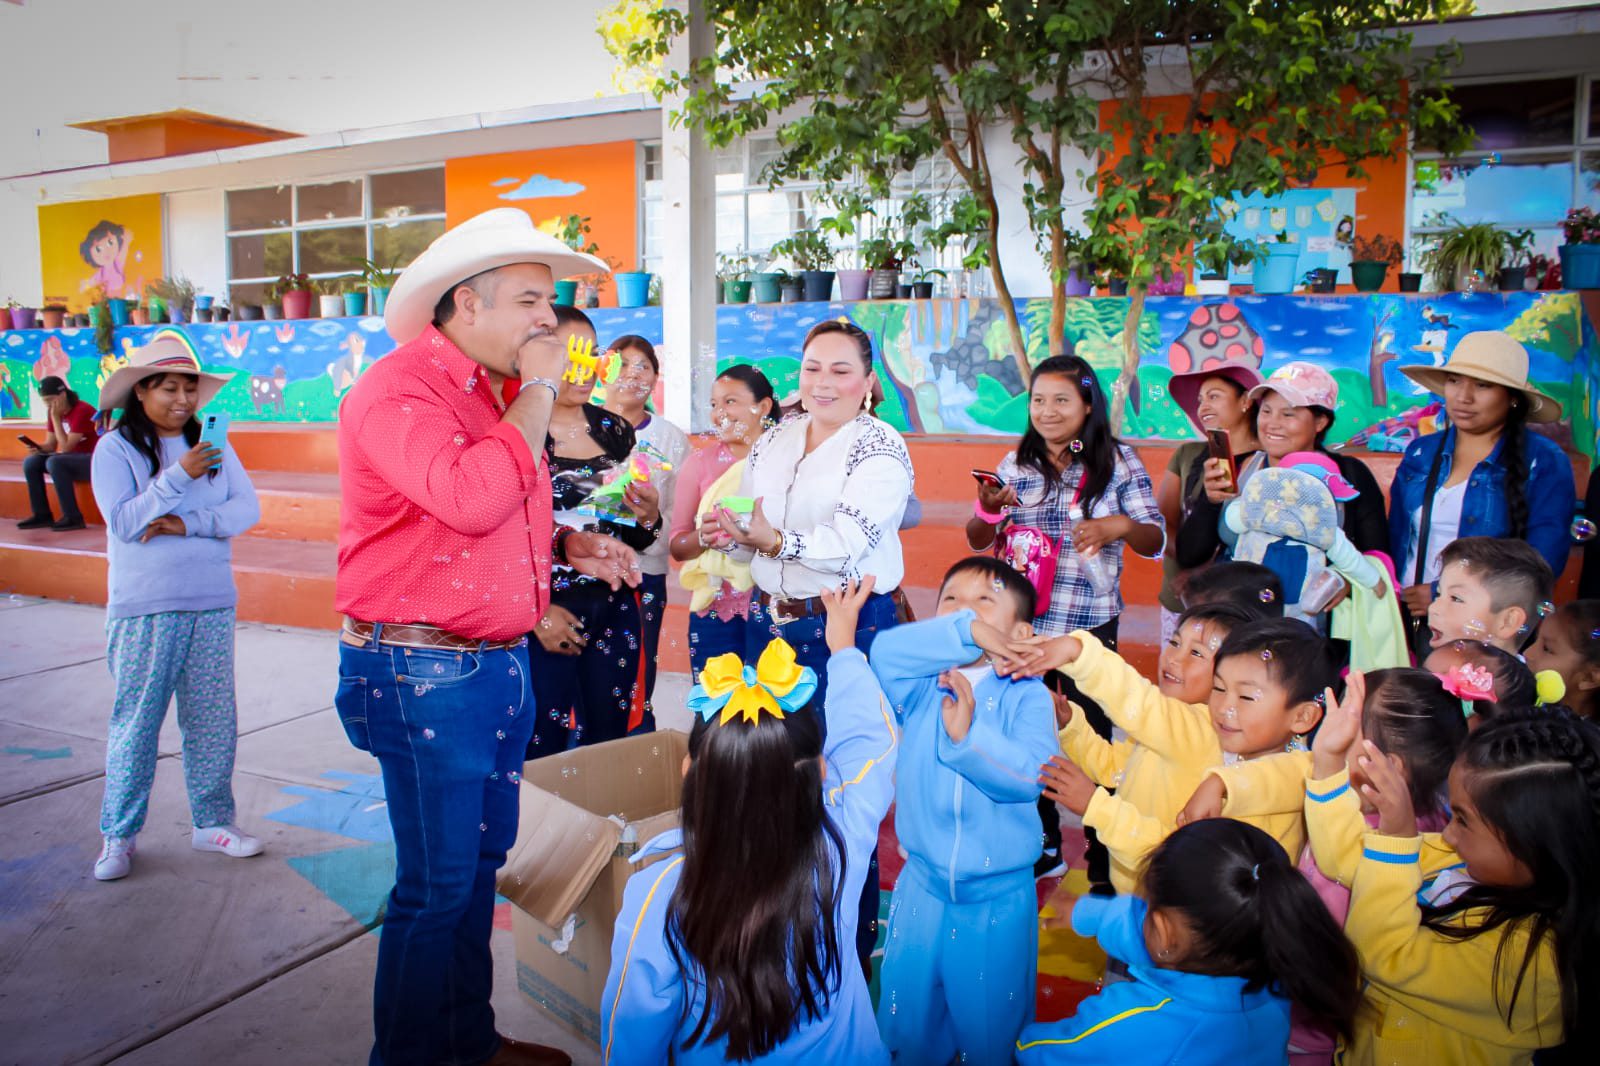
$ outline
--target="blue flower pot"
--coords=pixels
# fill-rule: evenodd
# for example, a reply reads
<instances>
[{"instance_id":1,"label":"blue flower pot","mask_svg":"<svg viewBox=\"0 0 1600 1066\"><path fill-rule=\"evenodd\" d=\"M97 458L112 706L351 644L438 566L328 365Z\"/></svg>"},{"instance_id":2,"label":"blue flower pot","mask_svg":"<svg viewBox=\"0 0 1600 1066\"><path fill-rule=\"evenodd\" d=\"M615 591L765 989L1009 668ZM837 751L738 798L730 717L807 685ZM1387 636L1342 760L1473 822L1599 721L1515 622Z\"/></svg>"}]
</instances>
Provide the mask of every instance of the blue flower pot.
<instances>
[{"instance_id":1,"label":"blue flower pot","mask_svg":"<svg viewBox=\"0 0 1600 1066\"><path fill-rule=\"evenodd\" d=\"M574 280L564 280L555 282L555 292L554 303L559 306L574 306L578 286L578 282Z\"/></svg>"},{"instance_id":2,"label":"blue flower pot","mask_svg":"<svg viewBox=\"0 0 1600 1066\"><path fill-rule=\"evenodd\" d=\"M116 327L126 326L129 321L129 308L128 301L124 298L111 298L107 300L112 325Z\"/></svg>"},{"instance_id":3,"label":"blue flower pot","mask_svg":"<svg viewBox=\"0 0 1600 1066\"><path fill-rule=\"evenodd\" d=\"M366 294L359 292L348 292L342 294L344 313L346 317L358 317L365 314Z\"/></svg>"},{"instance_id":4,"label":"blue flower pot","mask_svg":"<svg viewBox=\"0 0 1600 1066\"><path fill-rule=\"evenodd\" d=\"M651 274L647 272L618 272L614 276L618 297L618 306L624 308L644 307L648 305Z\"/></svg>"},{"instance_id":5,"label":"blue flower pot","mask_svg":"<svg viewBox=\"0 0 1600 1066\"><path fill-rule=\"evenodd\" d=\"M388 286L369 286L368 291L370 298L370 315L381 315L385 312L386 303L390 290Z\"/></svg>"},{"instance_id":6,"label":"blue flower pot","mask_svg":"<svg viewBox=\"0 0 1600 1066\"><path fill-rule=\"evenodd\" d=\"M196 310L208 310L213 309L214 303L214 297L210 295L204 295L196 294L194 301L194 306Z\"/></svg>"},{"instance_id":7,"label":"blue flower pot","mask_svg":"<svg viewBox=\"0 0 1600 1066\"><path fill-rule=\"evenodd\" d=\"M1600 244L1566 244L1559 248L1562 273L1562 287L1569 290L1588 289L1600 289Z\"/></svg>"},{"instance_id":8,"label":"blue flower pot","mask_svg":"<svg viewBox=\"0 0 1600 1066\"><path fill-rule=\"evenodd\" d=\"M1267 245L1266 256L1255 260L1253 286L1256 294L1286 294L1292 292L1298 277L1296 269L1300 248L1293 244L1272 243Z\"/></svg>"}]
</instances>

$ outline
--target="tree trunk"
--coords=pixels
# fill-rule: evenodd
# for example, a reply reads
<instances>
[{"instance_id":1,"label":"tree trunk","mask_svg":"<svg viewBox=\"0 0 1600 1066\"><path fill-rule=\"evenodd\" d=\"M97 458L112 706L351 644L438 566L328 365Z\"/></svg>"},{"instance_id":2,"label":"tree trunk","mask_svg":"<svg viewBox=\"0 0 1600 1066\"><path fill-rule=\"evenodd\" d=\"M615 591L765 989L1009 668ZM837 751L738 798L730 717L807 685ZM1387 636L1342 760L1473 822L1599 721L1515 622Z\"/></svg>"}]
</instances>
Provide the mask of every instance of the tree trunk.
<instances>
[{"instance_id":1,"label":"tree trunk","mask_svg":"<svg viewBox=\"0 0 1600 1066\"><path fill-rule=\"evenodd\" d=\"M926 433L917 405L914 388L897 378L885 346L885 331L881 329L876 332L875 338L877 350L880 354L882 373L889 380L884 389L886 398L891 389L899 398L907 416L909 432Z\"/></svg>"},{"instance_id":2,"label":"tree trunk","mask_svg":"<svg viewBox=\"0 0 1600 1066\"><path fill-rule=\"evenodd\" d=\"M1065 354L1064 326L1065 322L1065 265L1064 234L1060 225L1052 225L1050 234L1051 250L1051 300L1048 341L1048 350L1052 356Z\"/></svg>"},{"instance_id":3,"label":"tree trunk","mask_svg":"<svg viewBox=\"0 0 1600 1066\"><path fill-rule=\"evenodd\" d=\"M1373 405L1378 408L1387 408L1387 389L1383 369L1384 365L1396 359L1396 354L1387 350L1382 340L1386 326L1392 317L1394 312L1390 306L1375 324L1369 351L1369 380Z\"/></svg>"},{"instance_id":4,"label":"tree trunk","mask_svg":"<svg viewBox=\"0 0 1600 1066\"><path fill-rule=\"evenodd\" d=\"M1140 402L1137 387L1137 370L1141 355L1138 334L1146 297L1145 287L1130 288L1128 309L1124 322L1122 367L1112 389L1111 412L1113 433L1120 437L1125 433L1127 407L1131 405L1135 412L1139 411Z\"/></svg>"}]
</instances>

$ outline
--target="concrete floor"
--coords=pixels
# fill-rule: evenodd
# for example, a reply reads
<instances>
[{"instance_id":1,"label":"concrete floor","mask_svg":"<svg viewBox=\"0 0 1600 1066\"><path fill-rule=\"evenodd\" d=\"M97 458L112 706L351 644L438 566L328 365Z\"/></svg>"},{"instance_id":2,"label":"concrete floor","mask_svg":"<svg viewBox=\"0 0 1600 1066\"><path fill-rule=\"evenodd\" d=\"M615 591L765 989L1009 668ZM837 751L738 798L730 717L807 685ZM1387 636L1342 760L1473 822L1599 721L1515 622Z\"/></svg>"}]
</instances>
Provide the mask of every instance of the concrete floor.
<instances>
[{"instance_id":1,"label":"concrete floor","mask_svg":"<svg viewBox=\"0 0 1600 1066\"><path fill-rule=\"evenodd\" d=\"M105 664L104 613L100 608L12 597L0 599L0 1034L0 1063L272 1064L359 1064L367 1058L378 909L392 882L393 853L375 760L349 746L330 704L337 668L331 634L241 623L236 637L240 740L234 785L242 827L265 839L266 854L245 861L192 851L174 715L167 720L149 814L130 878L109 884L93 881L111 680ZM598 1053L557 1026L517 992L508 915L500 913L493 944L497 970L494 1003L503 1033L567 1048L577 1063L598 1063ZM679 713L688 678L663 674L657 703Z\"/></svg>"}]
</instances>

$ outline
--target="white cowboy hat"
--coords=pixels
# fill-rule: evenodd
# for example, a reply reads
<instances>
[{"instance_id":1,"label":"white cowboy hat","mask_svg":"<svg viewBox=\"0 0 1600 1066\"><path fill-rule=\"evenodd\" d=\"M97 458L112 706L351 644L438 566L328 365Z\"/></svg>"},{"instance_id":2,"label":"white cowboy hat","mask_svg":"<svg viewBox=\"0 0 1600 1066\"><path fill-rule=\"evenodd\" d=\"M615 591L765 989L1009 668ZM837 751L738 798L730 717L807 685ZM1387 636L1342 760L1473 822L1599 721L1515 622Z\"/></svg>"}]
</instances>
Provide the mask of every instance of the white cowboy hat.
<instances>
[{"instance_id":1,"label":"white cowboy hat","mask_svg":"<svg viewBox=\"0 0 1600 1066\"><path fill-rule=\"evenodd\" d=\"M135 385L148 378L167 373L191 374L199 380L198 408L209 402L233 376L204 372L191 347L181 339L171 336L158 336L151 343L130 353L127 364L114 371L101 388L98 405L99 409L106 412L128 406Z\"/></svg>"},{"instance_id":2,"label":"white cowboy hat","mask_svg":"<svg viewBox=\"0 0 1600 1066\"><path fill-rule=\"evenodd\" d=\"M399 275L388 298L384 314L386 329L397 344L405 344L419 335L431 323L435 307L446 292L480 272L517 263L534 263L548 266L556 280L583 274L610 273L610 267L598 257L574 251L555 237L537 229L528 213L516 208L498 208L481 213L439 236Z\"/></svg>"},{"instance_id":3,"label":"white cowboy hat","mask_svg":"<svg viewBox=\"0 0 1600 1066\"><path fill-rule=\"evenodd\" d=\"M1500 331L1474 331L1463 335L1444 366L1408 366L1400 368L1403 374L1431 392L1443 396L1446 378L1454 375L1501 386L1524 395L1527 401L1527 422L1543 423L1558 421L1562 415L1561 404L1532 386L1528 379L1528 356L1526 348L1510 335Z\"/></svg>"}]
</instances>

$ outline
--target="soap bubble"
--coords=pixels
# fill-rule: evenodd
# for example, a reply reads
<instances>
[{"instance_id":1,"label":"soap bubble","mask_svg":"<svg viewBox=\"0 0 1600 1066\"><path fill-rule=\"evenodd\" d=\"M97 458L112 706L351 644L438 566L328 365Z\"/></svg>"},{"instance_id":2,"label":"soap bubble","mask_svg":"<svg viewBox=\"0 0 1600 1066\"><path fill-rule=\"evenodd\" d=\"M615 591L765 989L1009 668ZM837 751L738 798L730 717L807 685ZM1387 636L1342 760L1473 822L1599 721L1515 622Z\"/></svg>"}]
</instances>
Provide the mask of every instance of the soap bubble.
<instances>
[{"instance_id":1,"label":"soap bubble","mask_svg":"<svg viewBox=\"0 0 1600 1066\"><path fill-rule=\"evenodd\" d=\"M498 739L502 740L506 739L506 734L504 730L497 730L496 735Z\"/></svg>"},{"instance_id":2,"label":"soap bubble","mask_svg":"<svg viewBox=\"0 0 1600 1066\"><path fill-rule=\"evenodd\" d=\"M1573 519L1570 528L1570 535L1572 540L1578 543L1585 543L1595 538L1600 532L1600 526L1586 516L1580 515Z\"/></svg>"},{"instance_id":3,"label":"soap bubble","mask_svg":"<svg viewBox=\"0 0 1600 1066\"><path fill-rule=\"evenodd\" d=\"M1259 590L1258 597L1261 602L1267 604L1274 602L1276 598L1275 592L1270 588L1263 588Z\"/></svg>"},{"instance_id":4,"label":"soap bubble","mask_svg":"<svg viewBox=\"0 0 1600 1066\"><path fill-rule=\"evenodd\" d=\"M1548 617L1555 612L1556 608L1550 601L1546 600L1541 602L1538 606L1537 611L1538 615L1541 619Z\"/></svg>"},{"instance_id":5,"label":"soap bubble","mask_svg":"<svg viewBox=\"0 0 1600 1066\"><path fill-rule=\"evenodd\" d=\"M1081 453L1084 447L1083 442L1078 439L1073 439L1069 445L1069 451L1074 454Z\"/></svg>"},{"instance_id":6,"label":"soap bubble","mask_svg":"<svg viewBox=\"0 0 1600 1066\"><path fill-rule=\"evenodd\" d=\"M1260 654L1263 661L1272 661L1273 655L1271 651L1267 649L1263 649Z\"/></svg>"},{"instance_id":7,"label":"soap bubble","mask_svg":"<svg viewBox=\"0 0 1600 1066\"><path fill-rule=\"evenodd\" d=\"M434 730L430 728L425 728L423 731L423 735L425 739L430 740L434 739L436 735Z\"/></svg>"},{"instance_id":8,"label":"soap bubble","mask_svg":"<svg viewBox=\"0 0 1600 1066\"><path fill-rule=\"evenodd\" d=\"M1464 630L1467 637L1476 640L1483 640L1487 632L1487 626L1480 620L1476 619L1472 619L1465 623Z\"/></svg>"}]
</instances>

